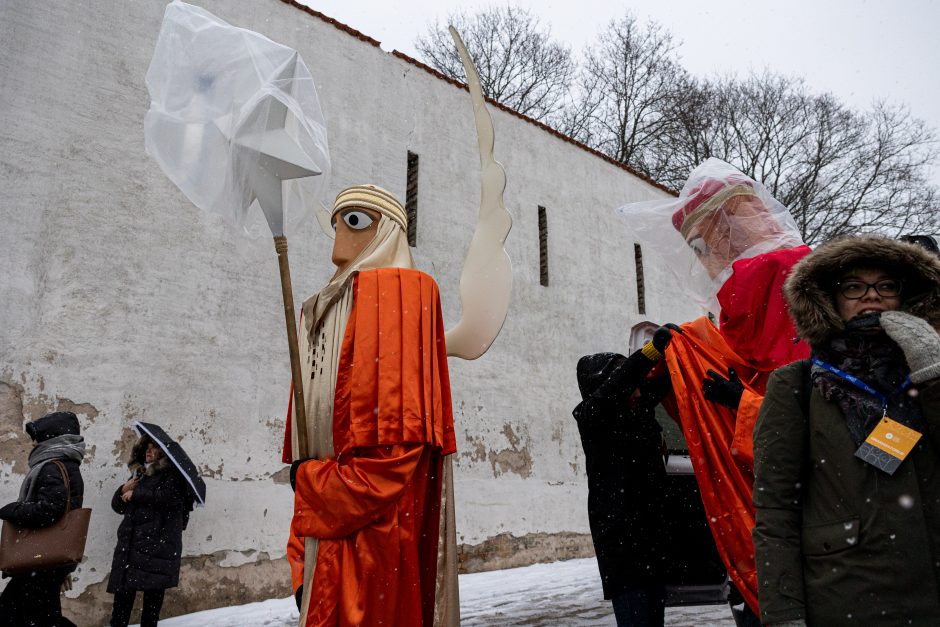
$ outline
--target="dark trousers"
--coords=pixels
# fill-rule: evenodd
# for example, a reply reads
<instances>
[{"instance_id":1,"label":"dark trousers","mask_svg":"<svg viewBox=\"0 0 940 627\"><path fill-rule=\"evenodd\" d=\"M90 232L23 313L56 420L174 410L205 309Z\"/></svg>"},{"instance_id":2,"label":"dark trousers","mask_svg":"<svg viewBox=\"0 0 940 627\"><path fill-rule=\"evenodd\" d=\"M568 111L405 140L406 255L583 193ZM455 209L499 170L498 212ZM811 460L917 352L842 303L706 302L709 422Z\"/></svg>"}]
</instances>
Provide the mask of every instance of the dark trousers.
<instances>
[{"instance_id":1,"label":"dark trousers","mask_svg":"<svg viewBox=\"0 0 940 627\"><path fill-rule=\"evenodd\" d=\"M13 576L0 597L0 627L75 627L74 623L62 616L61 609L60 591L68 571L53 570L51 571L41 571Z\"/></svg>"},{"instance_id":2,"label":"dark trousers","mask_svg":"<svg viewBox=\"0 0 940 627\"><path fill-rule=\"evenodd\" d=\"M662 627L664 623L665 597L666 595L665 586L660 585L633 588L612 599L615 616L618 627Z\"/></svg>"},{"instance_id":3,"label":"dark trousers","mask_svg":"<svg viewBox=\"0 0 940 627\"><path fill-rule=\"evenodd\" d=\"M164 599L165 589L143 591L143 606L140 627L156 627ZM136 591L115 592L110 627L127 627L137 593Z\"/></svg>"}]
</instances>

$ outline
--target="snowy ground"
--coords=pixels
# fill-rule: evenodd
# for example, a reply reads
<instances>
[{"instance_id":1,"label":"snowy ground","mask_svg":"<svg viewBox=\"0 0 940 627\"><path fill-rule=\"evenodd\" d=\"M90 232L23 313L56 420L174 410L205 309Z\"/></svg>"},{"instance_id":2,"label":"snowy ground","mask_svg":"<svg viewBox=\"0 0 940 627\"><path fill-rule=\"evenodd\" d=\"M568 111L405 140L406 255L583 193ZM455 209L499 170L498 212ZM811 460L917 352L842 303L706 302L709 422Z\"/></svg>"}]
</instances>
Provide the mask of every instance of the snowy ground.
<instances>
[{"instance_id":1,"label":"snowy ground","mask_svg":"<svg viewBox=\"0 0 940 627\"><path fill-rule=\"evenodd\" d=\"M581 627L586 626L614 626L615 622L609 602L603 600L595 559L575 560L460 576L461 622L462 627L491 627L512 625ZM201 612L160 621L161 627L296 627L298 615L293 598L287 598ZM729 610L725 605L667 609L666 624L671 626L694 627L711 626L734 627Z\"/></svg>"}]
</instances>

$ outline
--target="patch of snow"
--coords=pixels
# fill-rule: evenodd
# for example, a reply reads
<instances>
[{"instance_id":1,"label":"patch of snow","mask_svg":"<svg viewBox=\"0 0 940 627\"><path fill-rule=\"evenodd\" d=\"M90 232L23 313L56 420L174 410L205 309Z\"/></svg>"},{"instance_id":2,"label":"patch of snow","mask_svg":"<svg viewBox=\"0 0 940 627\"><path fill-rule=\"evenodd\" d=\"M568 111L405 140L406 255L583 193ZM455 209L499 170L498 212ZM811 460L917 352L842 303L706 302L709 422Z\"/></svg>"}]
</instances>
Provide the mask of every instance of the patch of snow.
<instances>
[{"instance_id":1,"label":"patch of snow","mask_svg":"<svg viewBox=\"0 0 940 627\"><path fill-rule=\"evenodd\" d=\"M587 558L501 570L460 575L461 627L491 627L522 624L535 626L614 627L616 623L610 602L603 599L596 559ZM290 597L212 610L161 620L160 627L296 627L299 617L294 599ZM734 626L728 605L667 608L665 624L673 627Z\"/></svg>"}]
</instances>

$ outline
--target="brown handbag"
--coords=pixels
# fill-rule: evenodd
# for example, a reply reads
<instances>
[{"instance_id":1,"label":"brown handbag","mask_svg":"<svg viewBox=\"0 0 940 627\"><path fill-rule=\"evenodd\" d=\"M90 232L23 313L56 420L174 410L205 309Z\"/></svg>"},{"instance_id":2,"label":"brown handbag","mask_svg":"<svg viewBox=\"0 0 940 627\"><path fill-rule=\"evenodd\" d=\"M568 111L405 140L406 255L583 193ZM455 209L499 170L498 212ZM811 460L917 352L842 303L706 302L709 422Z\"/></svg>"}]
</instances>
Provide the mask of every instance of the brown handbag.
<instances>
[{"instance_id":1,"label":"brown handbag","mask_svg":"<svg viewBox=\"0 0 940 627\"><path fill-rule=\"evenodd\" d=\"M64 480L67 492L67 504L65 514L50 526L39 528L24 528L4 520L0 534L0 571L13 575L28 572L76 565L83 559L91 512L90 508L72 509L70 484L65 467L60 461L53 461L58 467Z\"/></svg>"}]
</instances>

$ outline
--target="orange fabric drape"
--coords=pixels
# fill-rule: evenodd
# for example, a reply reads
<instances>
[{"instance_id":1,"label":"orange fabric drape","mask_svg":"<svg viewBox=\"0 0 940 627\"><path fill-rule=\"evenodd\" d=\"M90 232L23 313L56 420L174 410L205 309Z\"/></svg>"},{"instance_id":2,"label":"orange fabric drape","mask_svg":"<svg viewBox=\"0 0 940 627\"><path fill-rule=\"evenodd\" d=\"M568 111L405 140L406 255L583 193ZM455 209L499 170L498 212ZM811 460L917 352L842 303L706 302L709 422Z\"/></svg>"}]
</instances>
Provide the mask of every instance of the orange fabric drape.
<instances>
[{"instance_id":1,"label":"orange fabric drape","mask_svg":"<svg viewBox=\"0 0 940 627\"><path fill-rule=\"evenodd\" d=\"M361 272L356 278L355 298L345 334L337 379L334 413L334 447L337 454L350 447L398 444L403 442L424 443L437 447L446 455L456 450L443 324L438 287L430 276L419 271L393 268Z\"/></svg>"},{"instance_id":2,"label":"orange fabric drape","mask_svg":"<svg viewBox=\"0 0 940 627\"><path fill-rule=\"evenodd\" d=\"M433 448L421 445L400 445L392 447L373 447L357 451L345 461L308 462L299 467L289 550L295 589L303 580L303 537L320 537L306 626L432 625L436 577L442 458Z\"/></svg>"},{"instance_id":3,"label":"orange fabric drape","mask_svg":"<svg viewBox=\"0 0 940 627\"><path fill-rule=\"evenodd\" d=\"M706 515L720 555L733 581L753 611L758 612L756 574L751 531L754 525L754 510L751 498L753 486L753 457L752 432L769 373L753 368L732 350L714 325L705 316L680 326L685 334L674 334L665 354L673 391L663 402L665 408L682 427L700 491ZM735 368L746 388L737 413L723 406L705 399L702 390L702 382L709 368L724 374L729 366Z\"/></svg>"},{"instance_id":4,"label":"orange fabric drape","mask_svg":"<svg viewBox=\"0 0 940 627\"><path fill-rule=\"evenodd\" d=\"M334 406L334 449L337 454L350 447L388 445L406 442L431 444L446 455L456 450L443 323L438 286L430 276L420 271L400 268L384 268L361 272L354 279L354 301L345 332L339 366ZM291 432L293 388L291 383L282 456L283 463L292 463Z\"/></svg>"},{"instance_id":5,"label":"orange fabric drape","mask_svg":"<svg viewBox=\"0 0 940 627\"><path fill-rule=\"evenodd\" d=\"M304 577L304 558L305 552L304 539L296 535L293 530L293 525L291 525L287 546L287 558L291 571L292 592L295 593L303 583Z\"/></svg>"},{"instance_id":6,"label":"orange fabric drape","mask_svg":"<svg viewBox=\"0 0 940 627\"><path fill-rule=\"evenodd\" d=\"M304 537L320 538L306 626L389 625L431 625L433 621L441 498L443 456L456 451L443 325L438 289L432 278L416 270L389 268L361 272L354 278L354 300L345 331L338 368L333 415L334 459L306 461L298 470L288 555L295 590L303 582ZM284 458L290 459L290 414L289 410Z\"/></svg>"},{"instance_id":7,"label":"orange fabric drape","mask_svg":"<svg viewBox=\"0 0 940 627\"><path fill-rule=\"evenodd\" d=\"M720 331L704 317L683 325L684 335L676 334L665 352L673 392L662 404L683 428L708 521L720 555L732 579L753 611L759 613L754 552L751 534L754 525L753 488L753 431L770 372L776 368L809 355L809 345L796 339L796 333L781 289L793 266L811 251L806 245L774 251L734 262L732 274L716 295L721 305ZM746 386L736 412L704 398L702 383L709 368L725 376L732 366Z\"/></svg>"}]
</instances>

